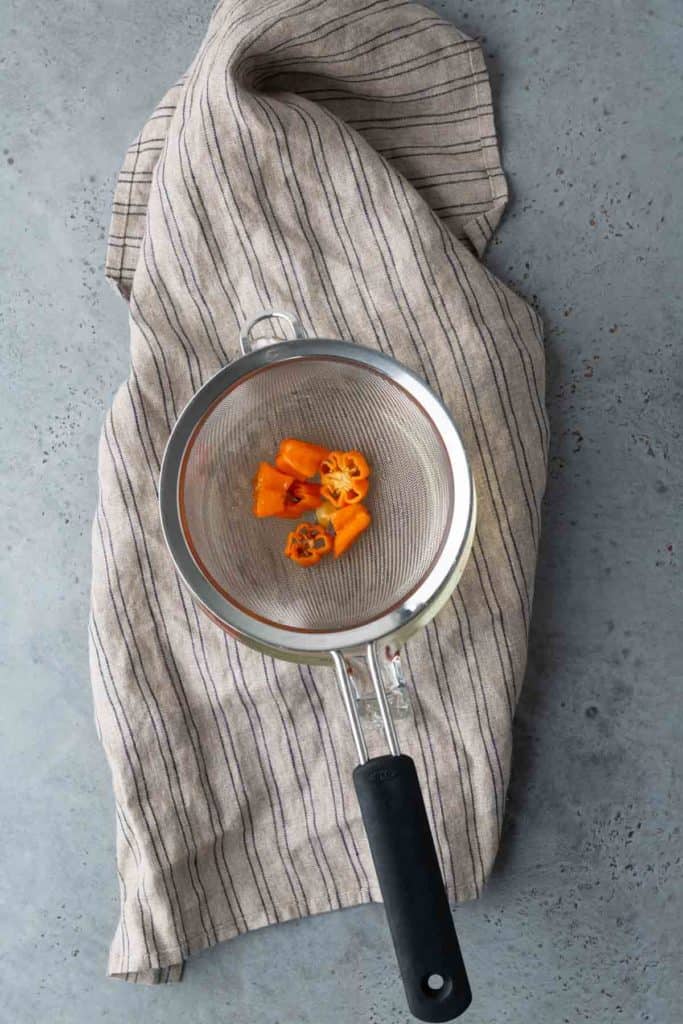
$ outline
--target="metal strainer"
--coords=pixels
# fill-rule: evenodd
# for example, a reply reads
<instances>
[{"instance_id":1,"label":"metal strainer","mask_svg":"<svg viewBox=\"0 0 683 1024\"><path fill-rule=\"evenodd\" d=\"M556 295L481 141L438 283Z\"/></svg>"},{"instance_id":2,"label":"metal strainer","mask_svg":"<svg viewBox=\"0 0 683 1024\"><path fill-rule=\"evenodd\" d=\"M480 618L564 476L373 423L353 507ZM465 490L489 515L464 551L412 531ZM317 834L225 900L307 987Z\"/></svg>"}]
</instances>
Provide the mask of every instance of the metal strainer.
<instances>
[{"instance_id":1,"label":"metal strainer","mask_svg":"<svg viewBox=\"0 0 683 1024\"><path fill-rule=\"evenodd\" d=\"M475 493L466 454L451 416L431 390L410 370L383 354L348 342L308 337L293 316L264 311L246 326L239 337L244 357L223 368L196 393L179 418L167 445L160 480L161 519L168 546L182 578L209 615L232 635L260 650L289 660L333 662L359 757L354 779L411 1011L425 1021L448 1021L464 1011L471 997L412 760L400 753L375 651L377 640L399 642L433 617L454 589L469 554L475 523ZM297 437L336 449L361 449L373 468L367 504L374 521L362 537L341 559L326 558L313 568L300 568L282 555L291 522L252 516L252 481L259 461L270 461L284 437ZM369 759L344 656L365 653L390 753ZM265 319L285 320L293 327L295 340L251 339L254 326Z\"/></svg>"}]
</instances>

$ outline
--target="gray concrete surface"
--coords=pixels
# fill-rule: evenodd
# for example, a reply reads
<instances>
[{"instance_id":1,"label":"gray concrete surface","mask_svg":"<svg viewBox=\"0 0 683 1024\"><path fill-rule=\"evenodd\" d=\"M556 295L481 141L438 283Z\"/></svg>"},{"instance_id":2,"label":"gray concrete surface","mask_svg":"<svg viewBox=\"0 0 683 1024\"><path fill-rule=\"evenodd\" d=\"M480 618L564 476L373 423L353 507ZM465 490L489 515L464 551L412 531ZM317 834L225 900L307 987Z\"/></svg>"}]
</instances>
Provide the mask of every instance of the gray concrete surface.
<instances>
[{"instance_id":1,"label":"gray concrete surface","mask_svg":"<svg viewBox=\"0 0 683 1024\"><path fill-rule=\"evenodd\" d=\"M451 0L431 5L486 42L513 201L488 262L497 273L537 301L548 327L548 387L553 443L528 676L516 723L515 765L502 851L484 899L459 911L460 929L476 996L467 1024L680 1021L682 925L680 854L682 605L680 572L682 500L680 327L681 235L674 204L681 197L682 9L678 0ZM208 18L211 2L7 0L2 12L2 375L2 606L0 1020L14 1024L111 1022L282 1024L399 1024L407 1019L380 908L363 908L253 933L193 959L180 986L145 989L105 980L105 957L116 916L112 802L107 771L92 725L86 649L90 520L95 498L96 441L104 409L127 367L126 309L102 278L103 244L114 175L124 150L152 105L192 57Z\"/></svg>"}]
</instances>

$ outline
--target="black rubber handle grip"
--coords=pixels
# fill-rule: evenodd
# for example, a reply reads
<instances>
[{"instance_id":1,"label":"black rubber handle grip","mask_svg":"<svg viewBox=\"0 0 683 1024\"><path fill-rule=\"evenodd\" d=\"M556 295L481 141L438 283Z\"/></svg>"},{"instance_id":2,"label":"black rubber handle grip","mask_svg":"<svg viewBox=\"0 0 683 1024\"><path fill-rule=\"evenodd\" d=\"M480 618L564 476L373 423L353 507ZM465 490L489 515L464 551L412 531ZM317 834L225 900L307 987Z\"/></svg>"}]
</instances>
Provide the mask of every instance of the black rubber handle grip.
<instances>
[{"instance_id":1,"label":"black rubber handle grip","mask_svg":"<svg viewBox=\"0 0 683 1024\"><path fill-rule=\"evenodd\" d=\"M439 866L414 763L410 757L388 755L372 759L354 770L354 783L385 906L386 913L410 1010L418 1019L428 1022L445 1022L459 1017L471 1003L472 996Z\"/></svg>"}]
</instances>

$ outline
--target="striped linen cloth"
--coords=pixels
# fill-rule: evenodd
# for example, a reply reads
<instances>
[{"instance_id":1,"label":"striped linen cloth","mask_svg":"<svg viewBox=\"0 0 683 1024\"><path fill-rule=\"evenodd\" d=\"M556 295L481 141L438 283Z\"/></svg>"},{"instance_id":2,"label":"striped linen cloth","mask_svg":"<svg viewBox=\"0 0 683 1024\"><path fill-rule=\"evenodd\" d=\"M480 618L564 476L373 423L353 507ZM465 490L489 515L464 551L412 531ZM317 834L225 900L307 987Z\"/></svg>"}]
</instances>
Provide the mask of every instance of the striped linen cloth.
<instances>
[{"instance_id":1,"label":"striped linen cloth","mask_svg":"<svg viewBox=\"0 0 683 1024\"><path fill-rule=\"evenodd\" d=\"M91 656L96 724L114 777L121 912L108 963L110 975L141 983L178 980L188 954L253 928L381 899L351 783L355 751L331 670L275 662L236 643L198 612L173 571L160 528L156 499L160 461L173 421L194 391L238 352L238 327L264 307L295 313L312 334L344 338L387 351L422 375L454 412L474 467L479 503L477 536L466 572L448 607L403 651L413 716L398 723L401 746L416 761L448 891L454 902L478 897L493 864L500 835L511 756L511 722L523 677L547 451L542 328L534 310L488 272L479 260L503 212L507 196L493 121L490 90L480 46L429 10L400 0L224 0L215 10L204 41L187 74L166 94L128 151L115 190L105 272L130 303L131 369L106 418L100 445L100 494L93 534Z\"/></svg>"}]
</instances>

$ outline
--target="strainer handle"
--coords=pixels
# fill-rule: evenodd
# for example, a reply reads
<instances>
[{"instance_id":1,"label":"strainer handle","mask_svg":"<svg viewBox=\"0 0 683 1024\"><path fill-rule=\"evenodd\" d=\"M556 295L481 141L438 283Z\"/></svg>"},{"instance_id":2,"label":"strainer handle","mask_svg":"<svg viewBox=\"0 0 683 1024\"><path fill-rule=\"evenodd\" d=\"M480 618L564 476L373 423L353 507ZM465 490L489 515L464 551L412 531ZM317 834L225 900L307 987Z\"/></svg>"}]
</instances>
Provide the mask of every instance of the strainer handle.
<instances>
[{"instance_id":1,"label":"strainer handle","mask_svg":"<svg viewBox=\"0 0 683 1024\"><path fill-rule=\"evenodd\" d=\"M411 758L399 752L399 742L386 696L375 646L368 644L366 657L390 755L369 758L343 654L337 651L331 652L343 701L348 715L360 762L353 772L354 784L380 888L409 1007L417 1019L428 1022L445 1022L459 1017L471 1003L471 992L456 933L414 762Z\"/></svg>"},{"instance_id":2,"label":"strainer handle","mask_svg":"<svg viewBox=\"0 0 683 1024\"><path fill-rule=\"evenodd\" d=\"M261 321L271 319L278 319L287 322L293 330L295 339L302 340L308 337L303 327L296 317L288 313L274 310L263 310L243 326L240 332L239 339L240 348L243 355L249 354L254 349L254 339L250 337L252 329ZM269 344L274 343L282 339L268 339Z\"/></svg>"},{"instance_id":3,"label":"strainer handle","mask_svg":"<svg viewBox=\"0 0 683 1024\"><path fill-rule=\"evenodd\" d=\"M416 1018L427 1022L445 1022L459 1017L471 1003L471 992L440 869L414 763L410 757L402 754L375 757L356 767L353 774L357 794L409 1007Z\"/></svg>"}]
</instances>

